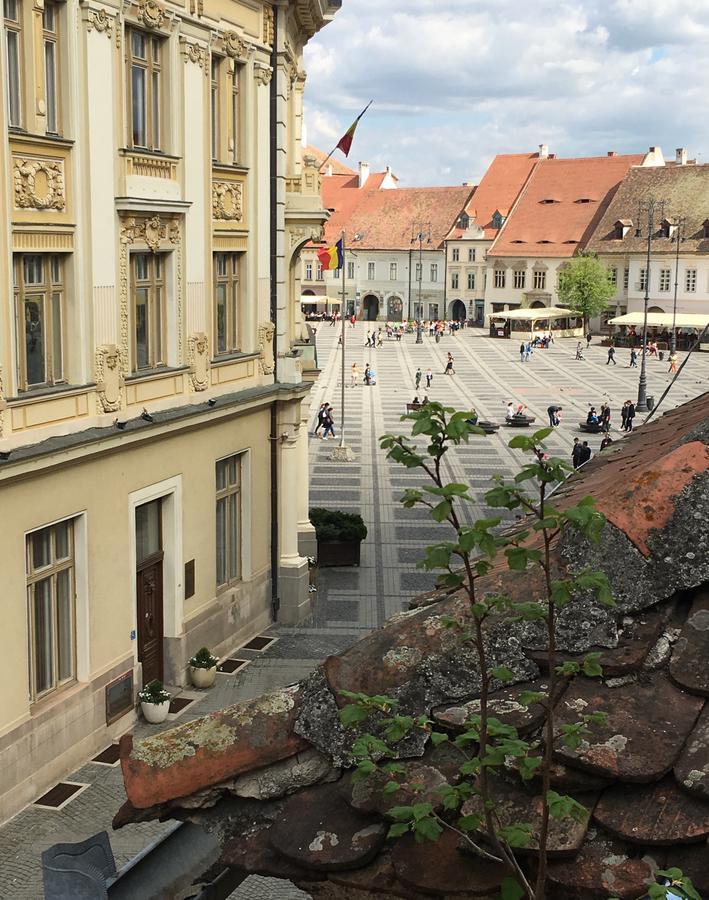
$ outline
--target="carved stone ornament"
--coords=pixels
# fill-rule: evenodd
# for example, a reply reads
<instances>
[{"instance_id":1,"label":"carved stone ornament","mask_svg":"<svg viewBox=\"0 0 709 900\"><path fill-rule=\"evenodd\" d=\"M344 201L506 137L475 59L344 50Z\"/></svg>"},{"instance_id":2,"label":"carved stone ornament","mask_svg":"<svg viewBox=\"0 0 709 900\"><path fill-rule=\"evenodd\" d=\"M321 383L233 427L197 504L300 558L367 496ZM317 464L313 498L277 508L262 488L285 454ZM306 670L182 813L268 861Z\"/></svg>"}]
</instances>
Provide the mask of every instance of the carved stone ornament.
<instances>
[{"instance_id":1,"label":"carved stone ornament","mask_svg":"<svg viewBox=\"0 0 709 900\"><path fill-rule=\"evenodd\" d=\"M148 28L158 28L162 26L166 17L166 11L164 6L155 0L139 0L138 6L137 17L144 26Z\"/></svg>"},{"instance_id":2,"label":"carved stone ornament","mask_svg":"<svg viewBox=\"0 0 709 900\"><path fill-rule=\"evenodd\" d=\"M269 46L273 45L275 24L274 21L274 12L273 7L265 3L263 13L263 42Z\"/></svg>"},{"instance_id":3,"label":"carved stone ornament","mask_svg":"<svg viewBox=\"0 0 709 900\"><path fill-rule=\"evenodd\" d=\"M324 233L324 229L321 225L320 227L295 227L290 230L290 244L292 249L298 244L307 241L319 242L323 239Z\"/></svg>"},{"instance_id":4,"label":"carved stone ornament","mask_svg":"<svg viewBox=\"0 0 709 900\"><path fill-rule=\"evenodd\" d=\"M104 33L110 40L114 21L113 17L108 14L105 9L101 9L97 10L89 9L87 15L87 30L92 31L94 28L97 32Z\"/></svg>"},{"instance_id":5,"label":"carved stone ornament","mask_svg":"<svg viewBox=\"0 0 709 900\"><path fill-rule=\"evenodd\" d=\"M114 345L102 345L96 349L95 358L95 376L100 412L114 412L121 408L122 393L121 364L119 349Z\"/></svg>"},{"instance_id":6,"label":"carved stone ornament","mask_svg":"<svg viewBox=\"0 0 709 900\"><path fill-rule=\"evenodd\" d=\"M189 375L192 386L195 391L201 391L206 390L209 386L210 381L209 370L209 346L207 334L202 333L198 333L191 335L188 339L188 364L190 367L190 371Z\"/></svg>"},{"instance_id":7,"label":"carved stone ornament","mask_svg":"<svg viewBox=\"0 0 709 900\"><path fill-rule=\"evenodd\" d=\"M212 217L216 220L243 221L243 206L242 202L243 192L243 185L238 182L227 181L223 182L212 182Z\"/></svg>"},{"instance_id":8,"label":"carved stone ornament","mask_svg":"<svg viewBox=\"0 0 709 900\"><path fill-rule=\"evenodd\" d=\"M14 197L15 207L20 209L31 208L43 210L64 210L66 205L63 161L35 158L22 158L14 157Z\"/></svg>"},{"instance_id":9,"label":"carved stone ornament","mask_svg":"<svg viewBox=\"0 0 709 900\"><path fill-rule=\"evenodd\" d=\"M229 31L224 33L222 40L224 51L229 57L234 58L244 59L248 56L249 50L249 46L242 40L237 32L233 31Z\"/></svg>"},{"instance_id":10,"label":"carved stone ornament","mask_svg":"<svg viewBox=\"0 0 709 900\"><path fill-rule=\"evenodd\" d=\"M254 75L257 82L265 86L269 85L272 77L272 68L267 66L255 66Z\"/></svg>"},{"instance_id":11,"label":"carved stone ornament","mask_svg":"<svg viewBox=\"0 0 709 900\"><path fill-rule=\"evenodd\" d=\"M143 241L152 252L157 252L160 247L162 241L166 240L176 245L180 241L179 226L175 220L163 221L158 214L149 218L139 219L132 218L126 219L121 231L121 241L127 243L132 243L136 241Z\"/></svg>"},{"instance_id":12,"label":"carved stone ornament","mask_svg":"<svg viewBox=\"0 0 709 900\"><path fill-rule=\"evenodd\" d=\"M258 327L258 343L260 356L259 363L259 372L266 375L273 374L275 368L275 364L273 350L273 336L275 329L274 323L270 322L261 323Z\"/></svg>"},{"instance_id":13,"label":"carved stone ornament","mask_svg":"<svg viewBox=\"0 0 709 900\"><path fill-rule=\"evenodd\" d=\"M185 41L183 44L184 63L190 62L197 65L207 74L208 69L207 54L205 48L198 44Z\"/></svg>"}]
</instances>

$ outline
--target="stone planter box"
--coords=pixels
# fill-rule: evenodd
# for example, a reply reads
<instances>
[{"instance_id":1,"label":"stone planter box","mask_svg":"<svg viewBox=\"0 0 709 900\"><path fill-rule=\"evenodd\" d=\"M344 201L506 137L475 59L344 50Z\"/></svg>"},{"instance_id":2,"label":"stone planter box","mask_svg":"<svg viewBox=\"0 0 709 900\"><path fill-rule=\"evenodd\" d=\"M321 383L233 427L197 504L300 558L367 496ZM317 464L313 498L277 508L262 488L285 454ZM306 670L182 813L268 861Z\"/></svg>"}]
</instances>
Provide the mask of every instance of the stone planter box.
<instances>
[{"instance_id":1,"label":"stone planter box","mask_svg":"<svg viewBox=\"0 0 709 900\"><path fill-rule=\"evenodd\" d=\"M318 554L317 563L319 567L352 566L360 566L360 555L361 541L318 541Z\"/></svg>"},{"instance_id":2,"label":"stone planter box","mask_svg":"<svg viewBox=\"0 0 709 900\"><path fill-rule=\"evenodd\" d=\"M160 724L166 720L169 712L170 704L170 700L159 704L149 703L141 700L141 709L143 716L148 723L153 724Z\"/></svg>"},{"instance_id":3,"label":"stone planter box","mask_svg":"<svg viewBox=\"0 0 709 900\"><path fill-rule=\"evenodd\" d=\"M189 666L191 680L194 687L201 689L206 689L212 687L216 679L217 665L208 668Z\"/></svg>"}]
</instances>

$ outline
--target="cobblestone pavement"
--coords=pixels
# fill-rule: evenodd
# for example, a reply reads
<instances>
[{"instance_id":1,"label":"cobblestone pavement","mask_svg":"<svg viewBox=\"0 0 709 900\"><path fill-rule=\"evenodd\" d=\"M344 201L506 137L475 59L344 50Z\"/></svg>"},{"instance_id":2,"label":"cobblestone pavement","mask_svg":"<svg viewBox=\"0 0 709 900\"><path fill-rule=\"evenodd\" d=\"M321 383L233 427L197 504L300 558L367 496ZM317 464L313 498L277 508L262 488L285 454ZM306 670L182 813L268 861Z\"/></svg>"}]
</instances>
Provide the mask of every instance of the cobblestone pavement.
<instances>
[{"instance_id":1,"label":"cobblestone pavement","mask_svg":"<svg viewBox=\"0 0 709 900\"><path fill-rule=\"evenodd\" d=\"M318 576L318 594L313 619L298 628L271 627L276 640L264 653L238 651L252 661L235 675L219 675L216 686L208 692L183 692L197 701L161 727L165 728L300 679L327 655L341 651L433 584L433 577L414 568L423 548L435 538L430 521L420 510L404 510L398 502L403 489L423 483L423 477L387 461L378 447L378 436L387 431L404 432L400 417L413 395L416 366L435 372L429 398L462 408L475 407L482 418L502 421L508 400L526 404L541 427L547 422L546 407L555 401L564 407L564 421L548 442L554 452L567 456L590 401L598 408L607 399L613 410L613 438L619 439L619 408L624 400L637 394L638 369L626 369L628 352L618 351L618 366L606 366L606 349L591 345L584 362L574 360L575 340L560 341L548 351L536 351L528 363L520 364L517 341L494 340L472 330L444 337L438 345L426 335L419 346L411 334L401 342L384 340L384 347L374 351L363 347L367 323L359 323L355 330L346 328L346 380L352 362L372 364L378 374L376 386L347 388L346 437L357 458L348 465L329 460L335 442L310 438L311 504L361 512L369 529L359 569L322 569ZM67 778L90 786L60 812L28 807L0 829L0 897L29 900L42 897L40 852L58 841L76 841L107 828L119 867L165 833L168 825L153 823L130 826L114 833L110 828L111 818L125 797L119 768L88 763ZM474 493L482 494L493 474L514 472L519 456L507 447L510 431L503 428L497 436L477 437L446 455L447 475L471 483ZM317 343L322 373L311 394L313 414L325 399L333 404L339 424L340 400L338 330L325 324L318 328ZM709 378L709 354L695 354L662 406L668 409L705 392ZM291 885L272 879L250 877L232 895L233 900L296 900L308 897ZM667 362L648 360L648 393L658 399L667 384ZM456 376L442 375L448 350L454 354ZM157 729L142 724L135 728L138 738ZM599 436L588 439L593 451L598 450ZM481 514L482 504L470 512Z\"/></svg>"}]
</instances>

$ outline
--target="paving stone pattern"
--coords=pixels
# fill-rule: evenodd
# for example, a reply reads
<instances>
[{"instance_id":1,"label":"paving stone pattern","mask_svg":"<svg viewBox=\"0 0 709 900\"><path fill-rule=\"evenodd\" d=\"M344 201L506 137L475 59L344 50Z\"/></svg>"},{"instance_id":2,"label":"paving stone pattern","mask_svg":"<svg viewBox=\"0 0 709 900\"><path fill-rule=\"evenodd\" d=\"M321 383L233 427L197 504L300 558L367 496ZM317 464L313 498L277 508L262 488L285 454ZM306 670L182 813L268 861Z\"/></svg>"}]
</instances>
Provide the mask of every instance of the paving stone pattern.
<instances>
[{"instance_id":1,"label":"paving stone pattern","mask_svg":"<svg viewBox=\"0 0 709 900\"><path fill-rule=\"evenodd\" d=\"M346 328L346 374L355 360L362 371L369 361L378 373L375 387L346 388L346 439L358 458L349 465L329 460L336 442L310 438L311 496L313 504L361 512L369 530L359 569L323 569L318 573L316 606L312 619L299 628L271 627L279 639L262 653L238 649L238 656L251 662L233 675L218 675L216 686L208 692L186 691L183 696L199 698L161 729L301 679L325 656L338 653L406 605L408 600L432 586L434 578L414 567L427 543L445 538L446 528L436 528L417 510L405 511L399 502L402 490L425 483L424 477L387 461L378 447L378 437L387 431L406 432L399 418L414 395L414 374L417 366L435 372L429 398L460 408L475 407L482 418L502 422L508 400L526 404L542 428L547 422L546 407L555 401L564 407L564 420L548 442L552 451L568 458L578 422L585 418L589 403L611 402L614 439L621 439L619 410L624 399L637 397L638 369L626 369L628 351L620 350L617 367L606 366L606 349L592 345L583 361L574 360L575 340L558 341L549 351L536 351L528 363L519 363L518 342L491 339L475 330L444 337L438 345L426 335L420 346L410 334L402 342L388 341L378 350L363 348L367 323L359 323L355 329ZM163 834L168 826L158 823L132 825L113 834L109 821L125 797L119 768L88 763L66 778L91 785L60 812L29 807L0 828L0 896L21 900L41 898L40 851L56 842L79 840L107 828L119 867ZM472 438L471 444L452 451L446 457L446 476L471 483L474 495L481 497L494 473L513 474L521 456L506 445L514 433L504 428L496 435ZM322 373L311 394L312 430L317 406L327 399L335 408L338 439L340 410L340 351L337 346L338 328L318 327L317 344ZM663 405L667 410L704 392L709 375L709 354L695 354ZM232 894L233 900L297 900L308 896L293 886L275 879L250 877ZM651 358L648 362L648 392L658 398L667 383L667 364ZM455 355L456 376L447 377L442 374L448 349ZM143 724L134 729L139 738L157 729ZM588 438L593 451L598 450L600 436ZM484 513L482 500L468 516Z\"/></svg>"}]
</instances>

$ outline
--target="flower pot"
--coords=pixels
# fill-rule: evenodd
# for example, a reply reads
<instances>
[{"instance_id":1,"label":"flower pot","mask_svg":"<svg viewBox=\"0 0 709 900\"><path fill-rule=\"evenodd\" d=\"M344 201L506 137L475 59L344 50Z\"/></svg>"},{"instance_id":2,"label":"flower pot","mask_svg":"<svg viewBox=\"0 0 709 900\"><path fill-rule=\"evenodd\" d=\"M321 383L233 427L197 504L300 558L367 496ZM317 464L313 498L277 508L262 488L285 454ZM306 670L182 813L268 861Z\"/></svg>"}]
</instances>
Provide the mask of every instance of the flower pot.
<instances>
[{"instance_id":1,"label":"flower pot","mask_svg":"<svg viewBox=\"0 0 709 900\"><path fill-rule=\"evenodd\" d=\"M190 675L193 686L197 688L204 689L211 687L215 682L217 670L217 665L210 668L206 668L190 666Z\"/></svg>"},{"instance_id":2,"label":"flower pot","mask_svg":"<svg viewBox=\"0 0 709 900\"><path fill-rule=\"evenodd\" d=\"M360 555L361 541L318 541L318 567L352 566L360 566Z\"/></svg>"},{"instance_id":3,"label":"flower pot","mask_svg":"<svg viewBox=\"0 0 709 900\"><path fill-rule=\"evenodd\" d=\"M167 701L159 704L141 701L141 709L143 716L148 723L153 724L158 724L164 722L167 718L171 702Z\"/></svg>"}]
</instances>

